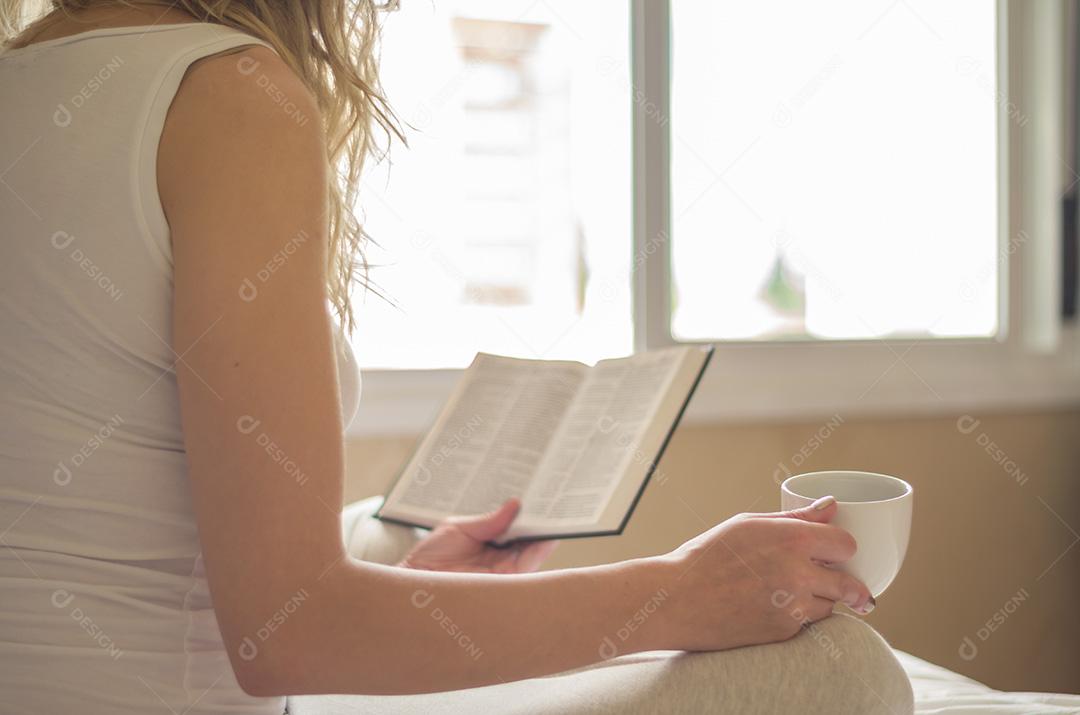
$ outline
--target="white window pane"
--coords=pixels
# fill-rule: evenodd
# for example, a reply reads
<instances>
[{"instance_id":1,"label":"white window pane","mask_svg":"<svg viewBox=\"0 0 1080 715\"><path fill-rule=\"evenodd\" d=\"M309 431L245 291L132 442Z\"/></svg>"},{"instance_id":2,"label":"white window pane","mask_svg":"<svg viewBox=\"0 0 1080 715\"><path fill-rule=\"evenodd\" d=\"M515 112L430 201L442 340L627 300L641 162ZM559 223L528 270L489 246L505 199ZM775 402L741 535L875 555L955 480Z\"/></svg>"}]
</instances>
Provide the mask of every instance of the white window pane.
<instances>
[{"instance_id":1,"label":"white window pane","mask_svg":"<svg viewBox=\"0 0 1080 715\"><path fill-rule=\"evenodd\" d=\"M952 0L948 3L838 0L817 3L771 0L754 3L681 0L673 5L672 173L673 191L673 332L680 339L750 339L795 336L861 338L889 335L988 336L997 330L998 271L996 123L998 96L995 84L995 3L979 0ZM1017 109L1010 121L1027 121Z\"/></svg>"},{"instance_id":2,"label":"white window pane","mask_svg":"<svg viewBox=\"0 0 1080 715\"><path fill-rule=\"evenodd\" d=\"M353 341L361 363L365 367L433 368L466 366L477 350L520 356L588 360L629 353L633 344L630 299L630 147L629 10L626 2L440 0L436 3L403 2L401 11L388 15L383 33L382 78L389 100L409 130L409 148L394 147L391 164L370 168L359 199L366 229L380 245L368 247L372 281L398 305L394 308L371 294L356 293L358 329Z\"/></svg>"}]
</instances>

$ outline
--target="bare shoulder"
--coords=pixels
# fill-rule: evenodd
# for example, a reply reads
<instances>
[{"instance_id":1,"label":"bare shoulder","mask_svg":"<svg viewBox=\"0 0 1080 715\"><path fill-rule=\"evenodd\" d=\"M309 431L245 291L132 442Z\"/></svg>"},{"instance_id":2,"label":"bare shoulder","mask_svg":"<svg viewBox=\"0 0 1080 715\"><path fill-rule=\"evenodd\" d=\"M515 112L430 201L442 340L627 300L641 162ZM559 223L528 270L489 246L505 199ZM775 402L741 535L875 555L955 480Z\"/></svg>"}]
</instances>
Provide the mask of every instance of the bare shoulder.
<instances>
[{"instance_id":1,"label":"bare shoulder","mask_svg":"<svg viewBox=\"0 0 1080 715\"><path fill-rule=\"evenodd\" d=\"M276 53L264 46L249 46L198 61L189 68L170 107L162 134L159 152L159 181L169 182L171 170L179 169L182 176L190 174L191 164L201 158L256 163L267 160L271 147L275 156L300 160L305 157L323 160L324 144L316 99L304 83Z\"/></svg>"},{"instance_id":2,"label":"bare shoulder","mask_svg":"<svg viewBox=\"0 0 1080 715\"><path fill-rule=\"evenodd\" d=\"M312 275L323 266L327 248L325 219L330 175L324 137L315 99L302 82L274 52L258 45L204 59L188 71L167 114L158 151L157 178L159 197L168 222L177 281L185 271L204 276L211 271L238 272L256 256L262 260L299 231L316 238L309 258ZM319 280L306 287L314 293L322 290ZM308 263L294 259L296 266Z\"/></svg>"},{"instance_id":3,"label":"bare shoulder","mask_svg":"<svg viewBox=\"0 0 1080 715\"><path fill-rule=\"evenodd\" d=\"M190 67L175 98L173 108L182 111L190 108L219 115L224 112L244 115L263 116L271 123L276 119L287 125L305 126L318 124L318 110L315 98L304 83L285 62L271 49L256 44L206 58L195 63Z\"/></svg>"},{"instance_id":4,"label":"bare shoulder","mask_svg":"<svg viewBox=\"0 0 1080 715\"><path fill-rule=\"evenodd\" d=\"M297 186L319 187L327 179L326 150L316 99L302 81L276 53L263 46L249 46L201 60L189 68L168 111L159 146L157 176L162 205L175 235L189 213L213 211L220 217L224 208L258 210L283 196L294 196Z\"/></svg>"}]
</instances>

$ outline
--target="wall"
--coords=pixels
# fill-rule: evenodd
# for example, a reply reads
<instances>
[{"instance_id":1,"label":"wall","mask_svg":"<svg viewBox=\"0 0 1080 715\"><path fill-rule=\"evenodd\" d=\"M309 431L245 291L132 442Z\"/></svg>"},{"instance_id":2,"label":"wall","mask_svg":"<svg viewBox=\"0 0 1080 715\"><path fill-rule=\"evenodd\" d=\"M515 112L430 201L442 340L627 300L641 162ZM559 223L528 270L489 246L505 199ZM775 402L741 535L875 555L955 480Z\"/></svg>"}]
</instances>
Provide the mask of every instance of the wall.
<instances>
[{"instance_id":1,"label":"wall","mask_svg":"<svg viewBox=\"0 0 1080 715\"><path fill-rule=\"evenodd\" d=\"M1021 414L978 415L978 426L964 421L966 434L957 427L957 415L937 418L836 420L785 424L687 425L679 429L624 535L564 542L552 557L551 567L584 565L667 551L688 537L738 511L773 511L779 503L774 474L783 474L782 464L796 472L832 468L851 468L895 474L909 480L917 490L913 534L904 569L868 619L895 646L1001 689L1080 692L1080 498L1080 411ZM414 445L413 438L352 440L348 445L349 499L383 492Z\"/></svg>"}]
</instances>

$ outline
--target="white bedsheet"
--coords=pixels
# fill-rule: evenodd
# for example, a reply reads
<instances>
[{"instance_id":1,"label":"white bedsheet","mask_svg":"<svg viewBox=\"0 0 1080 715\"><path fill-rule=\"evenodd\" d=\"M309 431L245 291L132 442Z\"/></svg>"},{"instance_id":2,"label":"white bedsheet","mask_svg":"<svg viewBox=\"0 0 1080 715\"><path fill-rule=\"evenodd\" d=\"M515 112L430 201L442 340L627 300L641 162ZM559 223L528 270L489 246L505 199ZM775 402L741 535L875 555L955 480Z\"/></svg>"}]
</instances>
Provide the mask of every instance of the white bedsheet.
<instances>
[{"instance_id":1,"label":"white bedsheet","mask_svg":"<svg viewBox=\"0 0 1080 715\"><path fill-rule=\"evenodd\" d=\"M900 651L896 651L897 656L912 681L915 698L915 713L921 715L1059 715L1080 713L1080 695L996 691L978 682Z\"/></svg>"},{"instance_id":2,"label":"white bedsheet","mask_svg":"<svg viewBox=\"0 0 1080 715\"><path fill-rule=\"evenodd\" d=\"M897 656L912 682L915 698L915 715L1053 715L1080 714L1080 695L996 691L980 683L906 653L896 651ZM365 696L312 696L289 699L289 712L295 715L353 715L379 713L407 714L432 712L439 709L438 695L424 695L387 698L373 698ZM558 712L566 712L565 707L560 707Z\"/></svg>"}]
</instances>

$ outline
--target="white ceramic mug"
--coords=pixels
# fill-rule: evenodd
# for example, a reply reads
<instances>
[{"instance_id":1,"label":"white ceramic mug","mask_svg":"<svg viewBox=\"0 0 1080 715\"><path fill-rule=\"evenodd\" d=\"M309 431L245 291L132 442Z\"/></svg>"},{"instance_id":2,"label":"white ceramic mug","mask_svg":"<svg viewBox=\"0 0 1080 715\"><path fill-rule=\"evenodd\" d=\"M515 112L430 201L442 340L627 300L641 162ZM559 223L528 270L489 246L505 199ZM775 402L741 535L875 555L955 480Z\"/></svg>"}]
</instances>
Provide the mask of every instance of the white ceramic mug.
<instances>
[{"instance_id":1,"label":"white ceramic mug","mask_svg":"<svg viewBox=\"0 0 1080 715\"><path fill-rule=\"evenodd\" d=\"M868 588L875 598L885 591L898 573L906 553L910 534L913 500L913 490L910 484L898 478L881 474L855 471L823 471L792 476L781 483L781 509L786 510L801 508L824 496L834 496L838 503L838 511L831 523L850 532L859 545L854 558L835 567L860 579Z\"/></svg>"}]
</instances>

